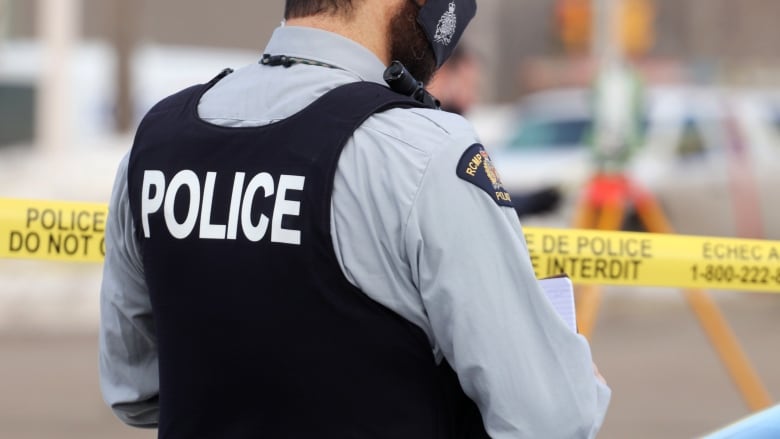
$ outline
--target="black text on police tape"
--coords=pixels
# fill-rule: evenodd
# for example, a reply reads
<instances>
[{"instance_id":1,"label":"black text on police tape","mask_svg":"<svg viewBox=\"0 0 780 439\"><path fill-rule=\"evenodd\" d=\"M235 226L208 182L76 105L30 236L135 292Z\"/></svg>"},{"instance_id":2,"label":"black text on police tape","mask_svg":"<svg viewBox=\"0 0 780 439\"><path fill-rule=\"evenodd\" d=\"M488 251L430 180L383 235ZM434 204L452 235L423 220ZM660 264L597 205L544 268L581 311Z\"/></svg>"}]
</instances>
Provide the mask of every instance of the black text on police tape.
<instances>
[{"instance_id":1,"label":"black text on police tape","mask_svg":"<svg viewBox=\"0 0 780 439\"><path fill-rule=\"evenodd\" d=\"M10 231L7 237L8 249L9 253L16 254L22 253L35 255L44 254L51 256L79 256L89 257L95 252L99 252L101 256L105 256L105 240L103 234L105 230L106 211L27 208L24 228Z\"/></svg>"},{"instance_id":2,"label":"black text on police tape","mask_svg":"<svg viewBox=\"0 0 780 439\"><path fill-rule=\"evenodd\" d=\"M646 238L630 237L576 236L545 234L538 236L529 233L525 238L532 252L531 259L534 270L540 276L563 274L582 279L624 281L638 280L643 260L653 258L652 240Z\"/></svg>"},{"instance_id":3,"label":"black text on police tape","mask_svg":"<svg viewBox=\"0 0 780 439\"><path fill-rule=\"evenodd\" d=\"M98 251L101 257L105 255L105 236L99 236L69 232L43 232L14 230L9 232L8 243L8 251L12 254L17 253L37 255L44 254L51 256L67 256L90 257L94 251Z\"/></svg>"}]
</instances>

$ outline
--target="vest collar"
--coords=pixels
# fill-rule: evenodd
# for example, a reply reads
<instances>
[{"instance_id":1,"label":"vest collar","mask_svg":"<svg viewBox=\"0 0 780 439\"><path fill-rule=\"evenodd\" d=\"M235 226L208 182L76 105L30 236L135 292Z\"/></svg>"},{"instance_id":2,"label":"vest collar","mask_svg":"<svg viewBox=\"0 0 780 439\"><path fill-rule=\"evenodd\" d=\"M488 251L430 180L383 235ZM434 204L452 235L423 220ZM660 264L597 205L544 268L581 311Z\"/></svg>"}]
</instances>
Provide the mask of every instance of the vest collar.
<instances>
[{"instance_id":1,"label":"vest collar","mask_svg":"<svg viewBox=\"0 0 780 439\"><path fill-rule=\"evenodd\" d=\"M264 52L273 55L284 55L308 59L319 62L332 65L355 74L362 80L386 85L383 77L383 73L386 67L379 58L368 49L352 40L331 32L313 28L297 26L282 26L275 30Z\"/></svg>"}]
</instances>

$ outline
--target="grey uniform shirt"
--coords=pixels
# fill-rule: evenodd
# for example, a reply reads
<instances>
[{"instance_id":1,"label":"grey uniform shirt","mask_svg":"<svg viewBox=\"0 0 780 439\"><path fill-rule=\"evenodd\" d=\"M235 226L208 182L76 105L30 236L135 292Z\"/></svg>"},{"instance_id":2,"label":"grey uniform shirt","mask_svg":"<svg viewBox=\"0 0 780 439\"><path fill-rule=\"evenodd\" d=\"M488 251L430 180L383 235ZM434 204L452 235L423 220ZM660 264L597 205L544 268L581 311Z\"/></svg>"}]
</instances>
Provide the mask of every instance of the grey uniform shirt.
<instances>
[{"instance_id":1,"label":"grey uniform shirt","mask_svg":"<svg viewBox=\"0 0 780 439\"><path fill-rule=\"evenodd\" d=\"M537 284L515 210L500 206L480 188L456 176L459 159L478 140L470 124L456 115L428 109L396 109L372 116L354 134L343 150L335 178L331 209L331 231L335 253L348 280L372 298L419 326L428 336L435 359L446 357L457 373L465 392L479 405L488 433L494 438L592 438L601 426L610 398L610 390L595 378L587 340L571 332L557 315ZM107 251L101 295L100 376L104 398L122 420L131 425L153 427L157 421L158 372L153 317L128 201L127 157L120 166L111 201L107 233ZM384 65L372 52L352 41L332 33L303 27L282 27L276 30L265 52L312 59L337 68L297 64L291 68L250 65L225 78L204 96L199 105L200 117L215 124L234 127L263 125L289 117L334 87L356 81L383 82Z\"/></svg>"}]
</instances>

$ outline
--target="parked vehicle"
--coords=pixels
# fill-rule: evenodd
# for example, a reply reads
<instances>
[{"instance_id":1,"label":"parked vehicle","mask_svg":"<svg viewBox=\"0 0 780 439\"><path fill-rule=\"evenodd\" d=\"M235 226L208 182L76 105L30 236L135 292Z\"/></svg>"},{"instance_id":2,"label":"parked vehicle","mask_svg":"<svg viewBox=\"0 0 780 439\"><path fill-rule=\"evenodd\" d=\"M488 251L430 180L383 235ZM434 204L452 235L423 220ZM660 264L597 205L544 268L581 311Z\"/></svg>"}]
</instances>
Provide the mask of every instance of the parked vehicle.
<instances>
[{"instance_id":1,"label":"parked vehicle","mask_svg":"<svg viewBox=\"0 0 780 439\"><path fill-rule=\"evenodd\" d=\"M673 225L682 233L729 236L742 235L759 237L780 238L780 208L774 188L780 183L780 93L773 91L680 86L648 88L645 95L642 125L642 142L623 172L656 195ZM551 220L557 225L565 225L573 216L573 207L582 187L596 171L593 148L590 141L593 131L591 96L587 89L572 88L546 91L524 97L515 107L503 107L501 116L491 115L489 127L478 114L474 118L478 131L482 130L492 142L486 144L509 190L526 190L557 184L568 200Z\"/></svg>"}]
</instances>

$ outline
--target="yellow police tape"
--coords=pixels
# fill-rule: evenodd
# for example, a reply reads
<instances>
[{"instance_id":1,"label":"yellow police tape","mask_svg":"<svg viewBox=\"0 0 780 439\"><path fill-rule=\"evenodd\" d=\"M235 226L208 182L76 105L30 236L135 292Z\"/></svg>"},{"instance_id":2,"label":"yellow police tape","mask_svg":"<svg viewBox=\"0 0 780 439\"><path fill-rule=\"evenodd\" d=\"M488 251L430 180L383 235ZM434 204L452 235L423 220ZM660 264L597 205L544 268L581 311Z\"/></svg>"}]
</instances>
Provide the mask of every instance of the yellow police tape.
<instances>
[{"instance_id":1,"label":"yellow police tape","mask_svg":"<svg viewBox=\"0 0 780 439\"><path fill-rule=\"evenodd\" d=\"M104 234L108 210L106 204L0 199L0 258L38 259L81 262L101 262L105 254L105 245Z\"/></svg>"},{"instance_id":2,"label":"yellow police tape","mask_svg":"<svg viewBox=\"0 0 780 439\"><path fill-rule=\"evenodd\" d=\"M525 232L533 266L538 277L546 277L565 272L575 283L608 285L662 286L684 288L725 289L741 291L768 292L780 292L780 242L772 241L641 233L582 230L526 228Z\"/></svg>"},{"instance_id":3,"label":"yellow police tape","mask_svg":"<svg viewBox=\"0 0 780 439\"><path fill-rule=\"evenodd\" d=\"M536 228L526 227L525 233L534 269L539 278L565 273L576 283L586 284L685 287L763 292L780 292L780 241L770 241L623 232ZM101 262L105 254L104 234L108 210L105 204L0 199L0 258L13 258L84 262Z\"/></svg>"}]
</instances>

